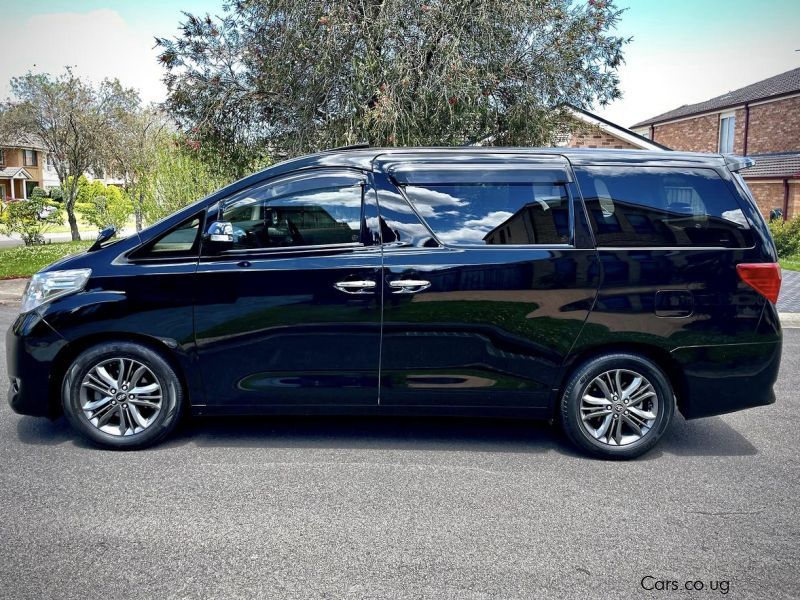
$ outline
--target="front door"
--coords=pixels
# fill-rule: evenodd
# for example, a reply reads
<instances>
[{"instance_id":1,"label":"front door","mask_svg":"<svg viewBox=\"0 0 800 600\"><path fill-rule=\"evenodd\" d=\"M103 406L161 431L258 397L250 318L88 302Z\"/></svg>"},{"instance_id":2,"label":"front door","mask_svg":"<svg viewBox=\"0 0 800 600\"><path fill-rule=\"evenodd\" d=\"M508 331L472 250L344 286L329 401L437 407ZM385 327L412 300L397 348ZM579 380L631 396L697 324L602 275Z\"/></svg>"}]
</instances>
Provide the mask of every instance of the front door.
<instances>
[{"instance_id":1,"label":"front door","mask_svg":"<svg viewBox=\"0 0 800 600\"><path fill-rule=\"evenodd\" d=\"M597 255L586 233L584 214L565 160L555 157L536 159L498 156L481 161L433 156L423 161L393 157L376 165L379 207L384 226L384 327L382 353L381 405L492 407L522 407L544 411L549 407L561 366L583 326L596 295L599 274Z\"/></svg>"},{"instance_id":2,"label":"front door","mask_svg":"<svg viewBox=\"0 0 800 600\"><path fill-rule=\"evenodd\" d=\"M381 250L366 224L376 218L368 212L374 209L374 194L364 173L348 170L321 169L301 172L253 186L226 199L209 219L231 223L234 239L233 248L211 250L205 243L198 270L199 295L195 316L197 350L209 405L222 405L227 409L278 406L348 405L376 406L380 339L380 290Z\"/></svg>"}]
</instances>

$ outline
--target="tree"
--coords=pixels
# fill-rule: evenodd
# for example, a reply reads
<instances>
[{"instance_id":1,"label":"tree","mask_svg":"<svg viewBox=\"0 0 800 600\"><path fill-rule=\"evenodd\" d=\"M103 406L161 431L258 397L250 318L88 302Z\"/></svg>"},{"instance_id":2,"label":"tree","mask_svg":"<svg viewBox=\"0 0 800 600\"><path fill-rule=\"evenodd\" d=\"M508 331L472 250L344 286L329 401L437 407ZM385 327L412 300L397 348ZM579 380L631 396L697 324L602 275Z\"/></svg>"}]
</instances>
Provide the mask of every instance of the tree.
<instances>
[{"instance_id":1,"label":"tree","mask_svg":"<svg viewBox=\"0 0 800 600\"><path fill-rule=\"evenodd\" d=\"M90 182L83 176L79 178L75 207L84 220L101 230L109 226L115 227L119 233L123 228L134 210L133 202L116 186L108 185L108 186L97 180Z\"/></svg>"},{"instance_id":2,"label":"tree","mask_svg":"<svg viewBox=\"0 0 800 600\"><path fill-rule=\"evenodd\" d=\"M147 180L147 187L143 188L144 198L144 218L149 222L154 222L200 199L230 182L231 178L227 176L218 168L200 159L196 151L179 136L171 136L169 142L160 144L155 153L155 167Z\"/></svg>"},{"instance_id":3,"label":"tree","mask_svg":"<svg viewBox=\"0 0 800 600\"><path fill-rule=\"evenodd\" d=\"M121 175L125 192L133 203L136 229L140 232L143 227L148 189L158 165L158 157L161 148L172 141L166 121L162 113L152 107L142 110L137 110L124 115L106 141L106 153L112 163L112 171Z\"/></svg>"},{"instance_id":4,"label":"tree","mask_svg":"<svg viewBox=\"0 0 800 600\"><path fill-rule=\"evenodd\" d=\"M107 164L104 141L122 117L139 107L139 99L135 90L123 88L118 80L104 80L97 88L82 81L68 68L59 76L29 73L11 80L12 95L17 99L8 103L0 111L0 132L36 135L41 139L48 152L61 184L64 204L73 240L80 239L74 208L79 177L88 170L102 171Z\"/></svg>"},{"instance_id":5,"label":"tree","mask_svg":"<svg viewBox=\"0 0 800 600\"><path fill-rule=\"evenodd\" d=\"M240 174L261 149L291 155L322 148L363 141L378 145L461 144L488 137L496 145L537 145L549 143L566 118L563 103L586 107L619 97L617 71L626 39L611 34L622 14L610 0L590 0L585 4L569 0L410 0L238 0L225 3L222 17L186 15L178 38L157 38L168 90L167 109L203 152L223 157Z\"/></svg>"}]
</instances>

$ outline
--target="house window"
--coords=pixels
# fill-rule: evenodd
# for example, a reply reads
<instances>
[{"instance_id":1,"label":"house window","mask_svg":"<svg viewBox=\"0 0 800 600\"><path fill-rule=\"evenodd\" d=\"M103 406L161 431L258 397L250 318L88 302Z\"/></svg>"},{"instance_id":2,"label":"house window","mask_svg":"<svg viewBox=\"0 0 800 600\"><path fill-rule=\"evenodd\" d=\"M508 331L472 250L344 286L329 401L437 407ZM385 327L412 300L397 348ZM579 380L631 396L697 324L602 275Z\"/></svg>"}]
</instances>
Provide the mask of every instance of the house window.
<instances>
[{"instance_id":1,"label":"house window","mask_svg":"<svg viewBox=\"0 0 800 600\"><path fill-rule=\"evenodd\" d=\"M719 148L719 153L732 153L734 149L735 116L734 112L720 115L720 125Z\"/></svg>"},{"instance_id":2,"label":"house window","mask_svg":"<svg viewBox=\"0 0 800 600\"><path fill-rule=\"evenodd\" d=\"M4 165L5 163L5 151L4 149L0 149L0 165Z\"/></svg>"},{"instance_id":3,"label":"house window","mask_svg":"<svg viewBox=\"0 0 800 600\"><path fill-rule=\"evenodd\" d=\"M23 151L24 155L24 166L37 166L37 154L35 150L27 150L27 149Z\"/></svg>"}]
</instances>

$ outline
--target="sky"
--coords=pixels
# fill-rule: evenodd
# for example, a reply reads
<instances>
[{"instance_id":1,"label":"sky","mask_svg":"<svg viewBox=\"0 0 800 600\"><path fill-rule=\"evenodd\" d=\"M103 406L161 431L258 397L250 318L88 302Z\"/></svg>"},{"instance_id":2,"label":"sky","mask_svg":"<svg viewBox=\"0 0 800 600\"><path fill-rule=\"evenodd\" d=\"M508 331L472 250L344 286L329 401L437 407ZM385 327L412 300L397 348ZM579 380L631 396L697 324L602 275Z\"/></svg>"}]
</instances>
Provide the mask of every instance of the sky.
<instances>
[{"instance_id":1,"label":"sky","mask_svg":"<svg viewBox=\"0 0 800 600\"><path fill-rule=\"evenodd\" d=\"M595 107L596 114L625 126L685 104L698 102L800 66L800 0L617 0L616 5L626 9L616 33L632 39L625 52L626 61L619 71L623 97L606 107ZM174 36L185 9L197 14L221 14L221 0L0 0L4 51L0 65L0 100L9 97L9 78L29 71L58 73L68 64L79 74L99 83L104 77L118 77L124 84L138 89L144 102L163 100L165 93L153 38Z\"/></svg>"}]
</instances>

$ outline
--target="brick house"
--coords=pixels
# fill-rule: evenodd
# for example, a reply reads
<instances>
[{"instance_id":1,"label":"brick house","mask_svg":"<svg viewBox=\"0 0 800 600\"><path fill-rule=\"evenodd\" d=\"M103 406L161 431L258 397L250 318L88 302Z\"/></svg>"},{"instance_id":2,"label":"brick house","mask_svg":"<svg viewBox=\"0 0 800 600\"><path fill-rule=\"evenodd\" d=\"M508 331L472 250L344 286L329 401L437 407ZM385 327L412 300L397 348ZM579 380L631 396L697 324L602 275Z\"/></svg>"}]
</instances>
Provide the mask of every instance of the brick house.
<instances>
[{"instance_id":1,"label":"brick house","mask_svg":"<svg viewBox=\"0 0 800 600\"><path fill-rule=\"evenodd\" d=\"M53 187L59 184L58 179L48 159L44 145L33 136L21 136L13 140L0 140L0 200L23 199L29 197L34 187Z\"/></svg>"},{"instance_id":2,"label":"brick house","mask_svg":"<svg viewBox=\"0 0 800 600\"><path fill-rule=\"evenodd\" d=\"M588 111L572 106L566 106L572 119L569 130L561 135L556 142L557 146L575 148L640 149L645 150L669 150L669 148L642 135L605 119Z\"/></svg>"},{"instance_id":3,"label":"brick house","mask_svg":"<svg viewBox=\"0 0 800 600\"><path fill-rule=\"evenodd\" d=\"M636 133L675 150L730 153L752 157L756 164L742 173L753 193L762 213L767 216L772 209L779 208L787 219L800 214L800 67L699 103L683 106L635 124L630 128Z\"/></svg>"}]
</instances>

